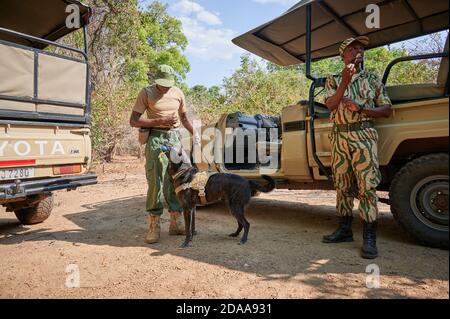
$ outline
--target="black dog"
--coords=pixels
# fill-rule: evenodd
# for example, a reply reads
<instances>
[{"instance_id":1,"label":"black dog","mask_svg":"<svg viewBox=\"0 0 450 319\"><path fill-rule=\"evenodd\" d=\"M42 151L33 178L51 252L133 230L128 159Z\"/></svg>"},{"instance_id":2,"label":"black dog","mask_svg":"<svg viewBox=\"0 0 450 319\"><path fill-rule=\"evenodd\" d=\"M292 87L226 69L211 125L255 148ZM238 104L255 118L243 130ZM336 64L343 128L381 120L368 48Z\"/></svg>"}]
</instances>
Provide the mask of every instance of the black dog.
<instances>
[{"instance_id":1,"label":"black dog","mask_svg":"<svg viewBox=\"0 0 450 319\"><path fill-rule=\"evenodd\" d=\"M262 186L255 182L234 174L230 174L218 173L210 177L205 187L206 198L208 203L217 201L221 199L227 201L231 214L236 218L238 225L237 231L229 235L236 238L244 228L244 233L239 244L244 244L247 242L250 225L244 215L246 207L250 201L251 197L260 192L268 193L275 188L275 182L271 177L263 175L262 177L269 182L266 186ZM169 160L168 173L172 178L175 189L184 184L190 183L199 171L197 167L193 166L189 158L184 152L182 148L177 149L169 147L162 149L170 160L170 152L177 155L182 161L179 163ZM185 240L181 247L187 247L195 234L195 213L196 205L200 203L199 192L190 188L178 192L177 196L184 211L184 215L186 234Z\"/></svg>"}]
</instances>

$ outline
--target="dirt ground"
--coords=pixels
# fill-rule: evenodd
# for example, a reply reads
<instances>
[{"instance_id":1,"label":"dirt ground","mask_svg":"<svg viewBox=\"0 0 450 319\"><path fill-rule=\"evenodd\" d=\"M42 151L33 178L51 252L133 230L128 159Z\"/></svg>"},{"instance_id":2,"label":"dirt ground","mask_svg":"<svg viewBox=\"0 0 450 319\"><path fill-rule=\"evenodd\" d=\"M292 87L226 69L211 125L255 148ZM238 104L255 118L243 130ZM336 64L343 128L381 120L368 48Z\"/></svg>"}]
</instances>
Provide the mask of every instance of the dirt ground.
<instances>
[{"instance_id":1,"label":"dirt ground","mask_svg":"<svg viewBox=\"0 0 450 319\"><path fill-rule=\"evenodd\" d=\"M238 240L226 236L236 229L236 223L222 203L197 209L197 235L191 248L179 249L183 237L168 237L168 215L164 215L161 243L151 246L144 244L147 225L144 212L146 187L142 161L123 159L104 167L98 167L99 184L69 192L63 191L56 192L54 212L46 222L32 226L21 226L12 214L0 209L0 298L449 298L449 251L419 246L409 239L394 221L387 205L380 204L381 212L378 243L380 257L374 261L367 261L359 257L362 235L362 221L357 217L354 224L355 242L336 245L321 244L321 237L335 229L334 211L335 193L326 191L292 191L278 190L254 199L245 214L251 225L248 245L238 245ZM379 268L379 288L367 288L375 274L370 271L374 266ZM77 275L79 274L80 287L71 288Z\"/></svg>"}]
</instances>

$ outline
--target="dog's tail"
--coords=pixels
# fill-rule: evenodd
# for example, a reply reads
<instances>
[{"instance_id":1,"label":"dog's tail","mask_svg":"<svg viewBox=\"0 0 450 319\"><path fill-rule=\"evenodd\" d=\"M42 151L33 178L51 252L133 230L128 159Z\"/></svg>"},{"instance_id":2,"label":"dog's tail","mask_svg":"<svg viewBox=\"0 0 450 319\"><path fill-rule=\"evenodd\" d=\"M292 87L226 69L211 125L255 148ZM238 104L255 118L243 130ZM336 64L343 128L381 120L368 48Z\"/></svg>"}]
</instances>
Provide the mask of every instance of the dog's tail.
<instances>
[{"instance_id":1,"label":"dog's tail","mask_svg":"<svg viewBox=\"0 0 450 319\"><path fill-rule=\"evenodd\" d=\"M252 190L252 196L254 196L259 192L267 193L270 192L275 189L275 180L270 177L266 175L264 175L260 176L268 182L266 185L262 186L256 182L249 180L249 183Z\"/></svg>"}]
</instances>

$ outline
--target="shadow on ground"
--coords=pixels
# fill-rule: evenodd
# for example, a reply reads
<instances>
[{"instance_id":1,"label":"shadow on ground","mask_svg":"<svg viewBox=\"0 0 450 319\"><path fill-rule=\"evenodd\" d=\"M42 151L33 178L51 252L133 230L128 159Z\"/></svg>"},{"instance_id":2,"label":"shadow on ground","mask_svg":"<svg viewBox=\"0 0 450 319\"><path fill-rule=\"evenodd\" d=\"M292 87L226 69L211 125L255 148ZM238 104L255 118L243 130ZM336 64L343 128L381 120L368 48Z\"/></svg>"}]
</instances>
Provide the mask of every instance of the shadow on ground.
<instances>
[{"instance_id":1,"label":"shadow on ground","mask_svg":"<svg viewBox=\"0 0 450 319\"><path fill-rule=\"evenodd\" d=\"M197 227L199 232L190 248L179 249L183 237L168 237L167 232L168 224L167 215L163 220L163 230L161 243L150 246L152 256L159 256L170 254L197 261L257 275L265 280L298 280L300 284L312 285L326 296L331 293L348 297L348 289L361 288L361 282L352 282L352 274L360 274L365 272L366 266L374 262L361 259L359 253L361 243L362 221L356 217L354 228L356 242L337 245L326 245L321 243L322 235L329 233L335 229L334 207L321 205L317 206L296 202L257 198L252 201L247 211L246 215L251 224L249 244L245 245L237 245L239 239L227 237L236 227L234 218L230 215L224 202L197 209ZM86 211L62 215L76 225L73 230L55 231L46 227L46 223L31 227L23 226L12 220L0 221L0 245L9 245L29 241L64 241L97 246L132 247L150 247L143 243L147 227L146 219L142 212L145 202L145 197L132 197L83 206ZM379 230L379 247L381 255L375 262L381 266L382 275L406 277L411 286L420 285L426 279L448 280L448 272L431 272L416 264L414 272L405 272L415 260L413 254L432 249L415 245L404 233L389 214L381 216ZM326 279L323 274L346 274L350 277L345 288L335 285L332 279ZM403 297L392 290L377 289L375 292L368 290L367 297ZM433 250L438 257L445 251ZM301 273L309 275L302 279Z\"/></svg>"}]
</instances>

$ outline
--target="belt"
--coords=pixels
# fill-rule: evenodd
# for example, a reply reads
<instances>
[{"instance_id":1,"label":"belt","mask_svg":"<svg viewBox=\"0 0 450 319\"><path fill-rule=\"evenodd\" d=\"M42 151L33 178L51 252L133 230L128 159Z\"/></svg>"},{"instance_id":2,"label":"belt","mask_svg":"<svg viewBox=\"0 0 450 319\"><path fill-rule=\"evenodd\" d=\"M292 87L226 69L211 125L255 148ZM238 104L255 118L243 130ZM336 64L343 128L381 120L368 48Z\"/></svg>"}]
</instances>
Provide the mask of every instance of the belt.
<instances>
[{"instance_id":1,"label":"belt","mask_svg":"<svg viewBox=\"0 0 450 319\"><path fill-rule=\"evenodd\" d=\"M363 130L369 128L374 128L374 123L370 121L362 121L364 122L359 122L348 124L334 124L334 129L338 131L339 132L351 132Z\"/></svg>"},{"instance_id":2,"label":"belt","mask_svg":"<svg viewBox=\"0 0 450 319\"><path fill-rule=\"evenodd\" d=\"M173 129L174 128L159 128L156 127L152 128L152 130L165 131L169 131Z\"/></svg>"},{"instance_id":3,"label":"belt","mask_svg":"<svg viewBox=\"0 0 450 319\"><path fill-rule=\"evenodd\" d=\"M151 131L155 131L167 133L170 132L178 132L179 130L179 128L151 128Z\"/></svg>"}]
</instances>

